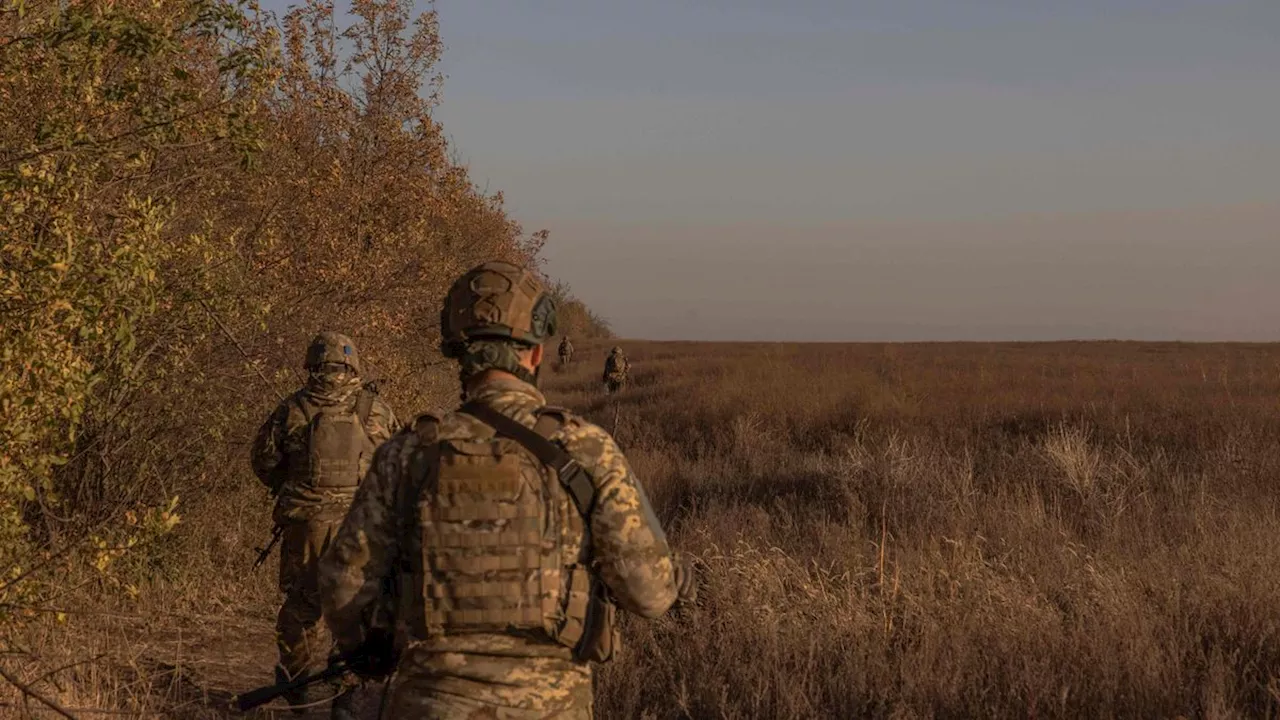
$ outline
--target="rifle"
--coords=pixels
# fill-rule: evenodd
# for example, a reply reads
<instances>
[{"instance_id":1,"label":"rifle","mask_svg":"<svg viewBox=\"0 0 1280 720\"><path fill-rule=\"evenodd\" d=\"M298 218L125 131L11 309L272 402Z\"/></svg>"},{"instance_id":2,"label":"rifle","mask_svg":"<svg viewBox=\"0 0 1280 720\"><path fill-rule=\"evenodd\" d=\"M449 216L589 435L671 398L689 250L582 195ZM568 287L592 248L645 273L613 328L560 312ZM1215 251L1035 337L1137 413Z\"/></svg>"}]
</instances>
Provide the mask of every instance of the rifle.
<instances>
[{"instance_id":1,"label":"rifle","mask_svg":"<svg viewBox=\"0 0 1280 720\"><path fill-rule=\"evenodd\" d=\"M270 554L272 549L281 541L284 530L284 526L278 523L273 526L271 538L264 548L255 547L254 550L258 552L258 556L252 566L251 572L255 570L264 563ZM275 480L270 489L270 497L273 501L278 497L283 487L285 481L282 475Z\"/></svg>"},{"instance_id":2,"label":"rifle","mask_svg":"<svg viewBox=\"0 0 1280 720\"><path fill-rule=\"evenodd\" d=\"M362 656L361 652L356 651L342 654L331 659L326 667L315 673L301 675L293 679L252 690L236 695L233 699L237 708L242 712L247 712L286 694L305 687L339 677L349 672Z\"/></svg>"},{"instance_id":3,"label":"rifle","mask_svg":"<svg viewBox=\"0 0 1280 720\"><path fill-rule=\"evenodd\" d=\"M281 540L284 530L284 525L278 524L274 526L269 543L263 548L253 548L259 553L251 569L255 570L265 562L274 546Z\"/></svg>"}]
</instances>

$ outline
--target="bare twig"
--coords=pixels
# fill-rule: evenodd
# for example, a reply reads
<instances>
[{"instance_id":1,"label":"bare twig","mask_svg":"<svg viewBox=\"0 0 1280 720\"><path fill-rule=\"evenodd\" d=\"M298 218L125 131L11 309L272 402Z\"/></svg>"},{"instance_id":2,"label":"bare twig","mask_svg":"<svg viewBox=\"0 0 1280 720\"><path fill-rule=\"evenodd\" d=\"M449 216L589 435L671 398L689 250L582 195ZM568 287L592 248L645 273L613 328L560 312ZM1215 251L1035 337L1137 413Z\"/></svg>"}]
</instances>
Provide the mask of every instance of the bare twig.
<instances>
[{"instance_id":1,"label":"bare twig","mask_svg":"<svg viewBox=\"0 0 1280 720\"><path fill-rule=\"evenodd\" d=\"M199 298L198 302L207 313L227 339L232 343L245 361L251 366L266 385L281 399L285 397L252 360L237 339L233 336L225 325L209 306L203 298Z\"/></svg>"},{"instance_id":2,"label":"bare twig","mask_svg":"<svg viewBox=\"0 0 1280 720\"><path fill-rule=\"evenodd\" d=\"M0 667L0 676L20 691L26 696L39 702L69 720L78 720L78 718L65 708L56 702L42 695L10 674L2 667Z\"/></svg>"},{"instance_id":3,"label":"bare twig","mask_svg":"<svg viewBox=\"0 0 1280 720\"><path fill-rule=\"evenodd\" d=\"M143 717L134 711L124 710L114 710L95 708L69 707L65 710L76 713L99 715L128 715L136 718ZM0 703L0 707L15 707L15 703Z\"/></svg>"},{"instance_id":4,"label":"bare twig","mask_svg":"<svg viewBox=\"0 0 1280 720\"><path fill-rule=\"evenodd\" d=\"M46 680L53 680L53 676L81 665L96 662L107 656L104 654L100 654L94 657L69 663L49 671L30 682L30 686L35 686ZM53 685L57 685L55 680Z\"/></svg>"},{"instance_id":5,"label":"bare twig","mask_svg":"<svg viewBox=\"0 0 1280 720\"><path fill-rule=\"evenodd\" d=\"M81 543L88 539L92 534L106 525L110 518L106 518L87 529L76 539L68 543L60 549L50 554L43 560L0 585L0 592L16 585L26 578L40 571L62 559Z\"/></svg>"}]
</instances>

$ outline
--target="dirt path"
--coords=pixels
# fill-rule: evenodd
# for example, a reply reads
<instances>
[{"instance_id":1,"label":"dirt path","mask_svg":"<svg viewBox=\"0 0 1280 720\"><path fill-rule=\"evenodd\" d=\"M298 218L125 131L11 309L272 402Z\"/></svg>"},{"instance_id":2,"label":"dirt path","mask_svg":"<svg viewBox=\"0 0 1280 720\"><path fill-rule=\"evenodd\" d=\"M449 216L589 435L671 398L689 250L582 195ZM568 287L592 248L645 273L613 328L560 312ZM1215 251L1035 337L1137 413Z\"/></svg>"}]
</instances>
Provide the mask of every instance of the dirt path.
<instances>
[{"instance_id":1,"label":"dirt path","mask_svg":"<svg viewBox=\"0 0 1280 720\"><path fill-rule=\"evenodd\" d=\"M232 706L234 695L272 683L275 658L273 619L266 612L258 611L251 616L230 614L220 618L204 618L198 623L191 623L181 630L176 627L151 631L139 656L140 663L159 681L155 684L163 699L163 716L177 720L208 720L214 718L296 718L300 720L323 720L329 718L329 706L327 702L296 715L286 709L284 700L277 700L258 710L247 714L241 713ZM381 686L374 686L360 691L360 717L369 720L376 719Z\"/></svg>"}]
</instances>

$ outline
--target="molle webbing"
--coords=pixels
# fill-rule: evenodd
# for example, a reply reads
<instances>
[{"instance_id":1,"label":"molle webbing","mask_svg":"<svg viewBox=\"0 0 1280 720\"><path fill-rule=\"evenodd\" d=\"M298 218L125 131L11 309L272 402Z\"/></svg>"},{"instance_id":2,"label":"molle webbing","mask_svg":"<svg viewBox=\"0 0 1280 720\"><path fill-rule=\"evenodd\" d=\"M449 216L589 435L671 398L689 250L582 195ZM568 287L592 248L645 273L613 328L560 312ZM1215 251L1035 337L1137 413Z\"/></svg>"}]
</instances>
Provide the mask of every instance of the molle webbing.
<instances>
[{"instance_id":1,"label":"molle webbing","mask_svg":"<svg viewBox=\"0 0 1280 720\"><path fill-rule=\"evenodd\" d=\"M534 431L486 406L474 402L459 409L494 429L494 438L440 440L425 422L414 426L424 445L414 453L402 508L418 520L420 546L403 559L402 576L422 584L406 609L407 629L419 638L452 633L542 630L559 643L574 648L591 625L592 578L579 556L566 554L566 541L585 531L584 517L594 502L594 488L587 473L561 449L546 438L563 425L558 413L541 411ZM547 475L547 468L557 470L556 480ZM568 505L566 495L573 497L573 509Z\"/></svg>"},{"instance_id":2,"label":"molle webbing","mask_svg":"<svg viewBox=\"0 0 1280 720\"><path fill-rule=\"evenodd\" d=\"M552 630L559 614L564 560L558 536L561 525L547 509L564 500L557 486L549 486L539 463L531 461L510 438L440 441L434 460L434 482L420 498L422 588L424 632L430 634L433 628L448 632L504 631L512 628Z\"/></svg>"},{"instance_id":3,"label":"molle webbing","mask_svg":"<svg viewBox=\"0 0 1280 720\"><path fill-rule=\"evenodd\" d=\"M471 415L500 433L518 442L546 465L556 470L561 483L569 493L583 518L589 518L595 499L595 487L585 470L561 448L538 432L481 403L466 403L459 411ZM541 416L538 425L547 428L541 421L549 416Z\"/></svg>"},{"instance_id":4,"label":"molle webbing","mask_svg":"<svg viewBox=\"0 0 1280 720\"><path fill-rule=\"evenodd\" d=\"M374 446L366 428L374 397L372 393L362 390L354 403L354 413L351 405L316 407L299 395L293 398L305 421L306 444L300 453L289 461L290 474L293 481L312 489L329 489L351 492L359 483L365 462L372 454Z\"/></svg>"}]
</instances>

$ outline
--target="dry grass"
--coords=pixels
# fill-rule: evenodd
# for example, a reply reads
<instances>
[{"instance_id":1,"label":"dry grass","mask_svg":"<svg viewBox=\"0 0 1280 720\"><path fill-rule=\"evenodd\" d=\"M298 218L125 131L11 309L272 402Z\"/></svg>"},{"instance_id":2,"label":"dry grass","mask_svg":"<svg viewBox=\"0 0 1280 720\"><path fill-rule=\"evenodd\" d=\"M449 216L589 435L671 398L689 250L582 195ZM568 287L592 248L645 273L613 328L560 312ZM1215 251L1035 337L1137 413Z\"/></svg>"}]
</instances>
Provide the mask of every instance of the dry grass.
<instances>
[{"instance_id":1,"label":"dry grass","mask_svg":"<svg viewBox=\"0 0 1280 720\"><path fill-rule=\"evenodd\" d=\"M624 343L635 366L634 384L613 399L604 395L597 378L607 347L581 343L574 367L545 377L550 400L585 412L619 437L676 545L699 559L704 579L700 607L651 623L627 620L625 656L601 670L597 716L610 718L1017 717L1275 717L1280 708L1280 578L1272 561L1280 536L1274 481L1280 474L1280 347L1110 343L873 345L787 345ZM67 663L104 657L42 678L37 686L72 707L121 708L133 717L220 718L228 694L270 680L275 593L272 563L250 576L251 546L266 536L268 507L246 470L238 482L207 488L167 546L140 555L127 577L143 578L141 600L107 607L68 598L84 616L28 639L40 667L8 654L0 663L30 681ZM217 447L227 468L245 463L242 441ZM0 716L22 709L19 696L6 691Z\"/></svg>"},{"instance_id":2,"label":"dry grass","mask_svg":"<svg viewBox=\"0 0 1280 720\"><path fill-rule=\"evenodd\" d=\"M746 345L627 343L637 371L636 384L613 401L600 396L594 382L603 349L549 382L552 400L584 410L618 436L648 488L675 544L700 558L705 574L701 608L654 623L629 622L626 658L604 669L598 705L602 717L1276 717L1280 701L1280 581L1272 559L1280 540L1274 484L1280 453L1280 347L1124 343L855 345Z\"/></svg>"}]
</instances>

